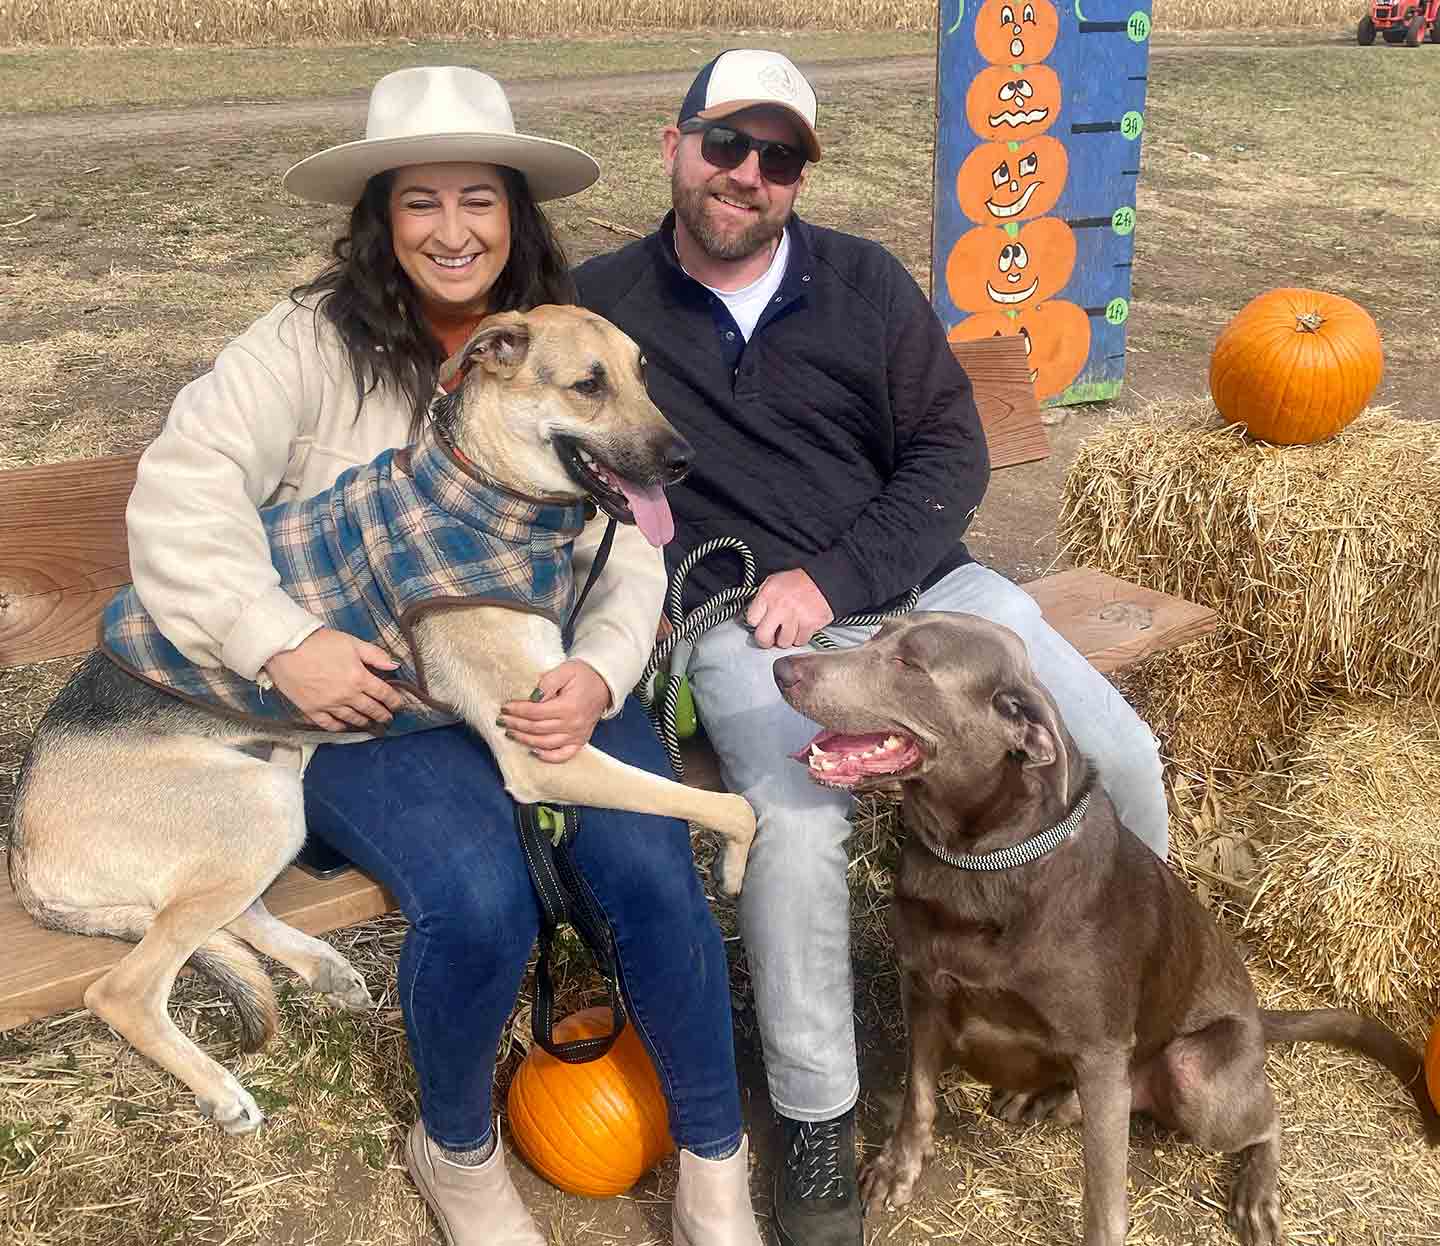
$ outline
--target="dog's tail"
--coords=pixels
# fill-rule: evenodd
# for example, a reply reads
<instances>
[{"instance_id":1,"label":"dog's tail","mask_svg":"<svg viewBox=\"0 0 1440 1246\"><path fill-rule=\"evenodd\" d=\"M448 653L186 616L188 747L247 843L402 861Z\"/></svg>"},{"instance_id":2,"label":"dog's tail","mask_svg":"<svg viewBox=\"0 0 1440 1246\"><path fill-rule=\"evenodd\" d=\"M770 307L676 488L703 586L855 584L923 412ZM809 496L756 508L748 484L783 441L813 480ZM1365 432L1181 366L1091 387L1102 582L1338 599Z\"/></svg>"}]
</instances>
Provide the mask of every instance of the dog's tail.
<instances>
[{"instance_id":1,"label":"dog's tail","mask_svg":"<svg viewBox=\"0 0 1440 1246\"><path fill-rule=\"evenodd\" d=\"M1317 1009L1302 1011L1261 1011L1261 1018L1265 1043L1319 1041L1366 1056L1387 1068L1401 1083L1412 1097L1422 1118L1427 1143L1432 1146L1440 1144L1440 1115L1428 1092L1423 1059L1418 1051L1388 1027L1376 1021L1343 1009Z\"/></svg>"},{"instance_id":2,"label":"dog's tail","mask_svg":"<svg viewBox=\"0 0 1440 1246\"><path fill-rule=\"evenodd\" d=\"M187 965L206 978L221 991L235 1008L239 1023L239 1042L242 1050L248 1052L260 1049L273 1037L278 1027L278 1005L271 980L249 946L237 937L220 929L210 936L189 958Z\"/></svg>"}]
</instances>

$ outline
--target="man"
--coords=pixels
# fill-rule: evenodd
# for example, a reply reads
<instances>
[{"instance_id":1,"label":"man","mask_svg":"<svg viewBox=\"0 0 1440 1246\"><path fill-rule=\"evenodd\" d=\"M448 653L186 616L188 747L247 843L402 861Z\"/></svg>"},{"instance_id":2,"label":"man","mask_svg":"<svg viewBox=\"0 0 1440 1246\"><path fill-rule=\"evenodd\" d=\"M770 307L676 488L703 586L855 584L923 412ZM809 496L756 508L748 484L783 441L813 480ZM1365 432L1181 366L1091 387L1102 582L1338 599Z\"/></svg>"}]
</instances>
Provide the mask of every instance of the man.
<instances>
[{"instance_id":1,"label":"man","mask_svg":"<svg viewBox=\"0 0 1440 1246\"><path fill-rule=\"evenodd\" d=\"M864 1240L855 1176L854 1106L858 1096L846 883L849 797L814 784L788 755L804 747L818 729L782 702L771 676L772 662L839 617L879 608L919 584L920 608L974 612L1014 628L1128 825L1162 856L1166 850L1166 814L1155 738L1105 680L1047 624L1024 591L970 559L961 538L989 482L988 455L969 385L926 298L896 259L873 242L807 224L792 213L807 162L820 160L814 92L792 63L774 52L732 49L703 67L661 143L674 206L655 234L577 270L581 301L634 336L645 352L651 397L696 448L696 468L671 497L677 525L673 559L716 535L739 536L754 553L762 582L743 619L715 627L699 641L688 669L697 706L729 787L752 801L760 822L738 910L754 986L771 1099L785 1126L786 1150L776 1183L775 1212L780 1241L795 1246L851 1246ZM690 579L703 596L733 585L736 569L712 557ZM831 629L835 639L858 644L865 629Z\"/></svg>"}]
</instances>

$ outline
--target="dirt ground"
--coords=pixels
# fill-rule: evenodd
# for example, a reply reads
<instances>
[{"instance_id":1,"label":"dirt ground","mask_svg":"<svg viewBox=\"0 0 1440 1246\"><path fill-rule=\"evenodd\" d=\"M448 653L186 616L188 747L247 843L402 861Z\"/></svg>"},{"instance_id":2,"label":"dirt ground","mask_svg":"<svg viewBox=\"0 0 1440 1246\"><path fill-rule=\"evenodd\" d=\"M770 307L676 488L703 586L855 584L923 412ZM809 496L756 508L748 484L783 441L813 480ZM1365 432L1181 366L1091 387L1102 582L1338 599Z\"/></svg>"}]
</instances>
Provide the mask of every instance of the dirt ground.
<instances>
[{"instance_id":1,"label":"dirt ground","mask_svg":"<svg viewBox=\"0 0 1440 1246\"><path fill-rule=\"evenodd\" d=\"M1126 393L1115 405L1050 412L1051 458L998 474L968 539L979 557L1015 579L1035 578L1057 563L1054 528L1059 485L1082 439L1116 413L1153 400L1205 392L1209 346L1224 321L1256 292L1284 284L1321 286L1357 298L1377 316L1388 364L1377 400L1412 418L1434 418L1440 260L1440 50L1359 49L1340 33L1320 38L1229 34L1156 43L1146 121ZM282 103L235 99L213 89L201 103L130 104L120 87L99 108L57 103L0 116L0 467L135 449L152 437L170 397L228 338L315 267L336 222L327 210L281 198L275 175L299 155L354 136L363 124L364 92L346 87ZM0 1038L0 1238L26 1246L439 1241L401 1171L397 1145L415 1107L393 993L393 960L404 928L393 918L336 934L383 1002L363 1026L287 995L278 1049L243 1059L223 1054L272 1115L265 1131L238 1143L213 1137L175 1088L82 1014L48 1020ZM1440 1214L1424 1203L1437 1178L1393 1089L1361 1064L1302 1054L1271 1063L1284 1111L1305 1122L1286 1133L1292 1168L1284 1190L1295 1242L1412 1243L1440 1241ZM814 60L830 149L800 207L811 219L878 238L927 282L933 58L919 41L880 60ZM940 1154L910 1210L871 1217L871 1242L1051 1242L1078 1234L1079 1136L1044 1126L1018 1132L988 1119L977 1089L955 1082L945 1088ZM667 198L652 144L691 76L665 57L625 75L586 75L583 52L563 81L515 70L511 95L523 123L605 153L606 180L582 200L557 206L554 219L574 260L614 247L658 218ZM1228 1162L1187 1152L1137 1125L1132 1170L1136 1242L1222 1241ZM903 1072L897 996L872 896L856 951L864 1147L878 1147ZM557 1244L668 1243L672 1163L620 1199L594 1203L561 1195L522 1169L518 1181ZM741 953L732 943L741 1078L758 1167L754 1187L764 1213L776 1150ZM63 664L0 675L0 818L26 734L64 672ZM215 1003L190 989L177 1010L218 1051L231 1052ZM884 850L884 836L861 831L856 851ZM1269 998L1298 998L1283 981L1265 981ZM1343 138L1363 115L1370 141Z\"/></svg>"}]
</instances>

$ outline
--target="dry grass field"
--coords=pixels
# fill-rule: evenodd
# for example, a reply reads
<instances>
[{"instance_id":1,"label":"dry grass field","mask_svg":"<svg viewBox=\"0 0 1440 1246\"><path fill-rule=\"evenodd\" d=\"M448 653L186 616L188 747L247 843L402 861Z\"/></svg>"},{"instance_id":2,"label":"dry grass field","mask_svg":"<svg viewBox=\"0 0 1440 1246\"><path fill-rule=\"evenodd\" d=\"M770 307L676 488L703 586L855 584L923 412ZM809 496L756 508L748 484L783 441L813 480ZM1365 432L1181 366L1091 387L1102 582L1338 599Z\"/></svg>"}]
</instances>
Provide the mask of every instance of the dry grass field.
<instances>
[{"instance_id":1,"label":"dry grass field","mask_svg":"<svg viewBox=\"0 0 1440 1246\"><path fill-rule=\"evenodd\" d=\"M951 15L958 0L727 0L277 0L0 0L0 46L27 44L124 43L287 45L303 41L329 42L431 37L500 38L649 29L729 29L934 30L938 14ZM1363 7L1354 0L1275 0L1259 11L1242 0L1155 0L1154 17L1158 31L1239 28L1322 28L1353 24Z\"/></svg>"},{"instance_id":2,"label":"dry grass field","mask_svg":"<svg viewBox=\"0 0 1440 1246\"><path fill-rule=\"evenodd\" d=\"M433 58L436 47L389 44L267 52L222 49L26 50L0 55L0 257L0 468L139 448L153 436L176 389L207 366L219 346L319 265L339 215L283 196L277 177L298 156L353 136L363 123L363 86L383 69ZM1440 76L1432 50L1356 49L1338 33L1308 42L1264 39L1251 50L1157 43L1152 60L1139 204L1126 409L1147 399L1204 392L1207 350L1222 322L1261 288L1316 284L1361 300L1378 319L1388 366L1378 399L1417 419L1436 416L1434 362L1439 352ZM237 1143L194 1116L188 1095L84 1013L69 1013L0 1036L0 1241L18 1246L419 1246L439 1241L401 1169L397 1145L416 1108L393 983L403 924L393 916L333 935L381 1000L374 1016L333 1015L287 987L279 1039L261 1054L237 1056L220 1002L188 984L175 1004L179 1023L240 1074L272 1118L266 1129ZM668 201L654 144L695 64L741 36L715 32L521 44L446 44L447 55L486 67L506 56L504 78L525 84L520 123L603 153L604 181L552 214L572 258L582 259L651 227ZM1405 1101L1386 1077L1358 1061L1308 1048L1273 1052L1269 1065L1285 1127L1283 1184L1291 1242L1308 1246L1413 1246L1440 1241L1440 1161L1421 1147ZM828 148L801 205L811 219L876 237L926 280L934 100L923 32L885 36L892 69L837 58L875 55L881 36L795 35L782 45L804 64L823 64L822 121ZM875 1243L1053 1243L1078 1238L1079 1134L1044 1124L1019 1131L986 1117L978 1087L946 1082L937 1157L913 1207L871 1219ZM882 915L895 848L889 810L868 805L856 817L853 882L865 1148L877 1147L896 1099L904 1043ZM1230 1242L1222 1214L1232 1165L1137 1124L1132 1152L1132 1244L1151 1246ZM975 551L1005 573L1035 576L1053 556L1058 481L1082 437L1111 417L1108 409L1054 413L1052 460L999 474L972 531ZM668 1243L669 1164L622 1199L588 1203L521 1177L556 1246ZM0 843L8 830L7 794L31 729L69 667L65 662L0 673ZM763 1212L774 1143L740 947L730 944L745 1103L761 1164L754 1183ZM18 15L100 12L99 5L0 0L0 40L18 41ZM1266 971L1259 986L1272 1006L1310 999L1284 975ZM498 1073L507 1083L529 1023L523 998ZM1362 116L1371 135L1405 135L1405 145L1344 139ZM589 983L572 976L564 998L585 1003ZM593 75L635 72L607 85Z\"/></svg>"}]
</instances>

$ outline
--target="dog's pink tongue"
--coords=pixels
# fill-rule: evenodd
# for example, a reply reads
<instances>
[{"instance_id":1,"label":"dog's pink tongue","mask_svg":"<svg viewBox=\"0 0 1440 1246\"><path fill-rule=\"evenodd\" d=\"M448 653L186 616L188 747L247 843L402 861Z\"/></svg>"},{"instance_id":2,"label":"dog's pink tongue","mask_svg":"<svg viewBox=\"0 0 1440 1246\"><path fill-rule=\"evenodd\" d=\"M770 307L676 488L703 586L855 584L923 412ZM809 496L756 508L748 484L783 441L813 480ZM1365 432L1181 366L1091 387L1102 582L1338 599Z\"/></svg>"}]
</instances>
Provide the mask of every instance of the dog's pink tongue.
<instances>
[{"instance_id":1,"label":"dog's pink tongue","mask_svg":"<svg viewBox=\"0 0 1440 1246\"><path fill-rule=\"evenodd\" d=\"M662 487L656 486L644 487L618 478L616 482L627 499L638 527L651 545L658 548L670 542L674 536L674 520Z\"/></svg>"}]
</instances>

